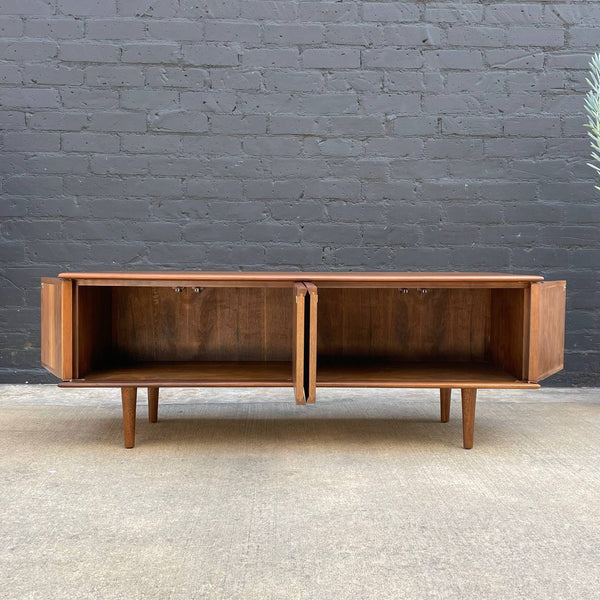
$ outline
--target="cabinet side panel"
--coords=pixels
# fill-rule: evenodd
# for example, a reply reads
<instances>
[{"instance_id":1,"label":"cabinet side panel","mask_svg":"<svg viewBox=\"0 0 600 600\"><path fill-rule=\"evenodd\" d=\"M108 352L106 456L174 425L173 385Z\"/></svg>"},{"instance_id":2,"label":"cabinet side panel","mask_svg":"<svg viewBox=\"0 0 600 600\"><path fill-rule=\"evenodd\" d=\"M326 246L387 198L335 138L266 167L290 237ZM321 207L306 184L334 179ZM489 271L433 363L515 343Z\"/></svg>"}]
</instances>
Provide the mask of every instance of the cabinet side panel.
<instances>
[{"instance_id":1,"label":"cabinet side panel","mask_svg":"<svg viewBox=\"0 0 600 600\"><path fill-rule=\"evenodd\" d=\"M525 313L526 309L526 289L496 289L491 291L491 312L489 354L493 363L520 379L525 379L525 347L524 338L526 331Z\"/></svg>"},{"instance_id":2,"label":"cabinet side panel","mask_svg":"<svg viewBox=\"0 0 600 600\"><path fill-rule=\"evenodd\" d=\"M529 381L537 382L561 370L564 366L564 346L566 295L566 281L557 281L531 284L531 319L529 365Z\"/></svg>"},{"instance_id":3,"label":"cabinet side panel","mask_svg":"<svg viewBox=\"0 0 600 600\"><path fill-rule=\"evenodd\" d=\"M113 354L111 340L111 310L112 304L110 287L95 287L77 286L76 291L77 315L76 323L77 349L77 377L82 378L92 369L116 363L118 358Z\"/></svg>"}]
</instances>

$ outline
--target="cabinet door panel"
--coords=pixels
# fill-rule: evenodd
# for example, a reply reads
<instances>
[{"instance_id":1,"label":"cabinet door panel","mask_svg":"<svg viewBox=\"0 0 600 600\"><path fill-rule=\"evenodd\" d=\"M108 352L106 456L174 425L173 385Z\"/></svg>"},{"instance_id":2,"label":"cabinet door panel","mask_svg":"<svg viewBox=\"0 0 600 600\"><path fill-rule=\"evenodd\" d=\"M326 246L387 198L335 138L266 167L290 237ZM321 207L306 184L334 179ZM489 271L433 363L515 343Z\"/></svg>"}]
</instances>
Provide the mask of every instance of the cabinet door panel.
<instances>
[{"instance_id":1,"label":"cabinet door panel","mask_svg":"<svg viewBox=\"0 0 600 600\"><path fill-rule=\"evenodd\" d=\"M529 382L538 382L561 370L564 365L564 344L565 322L566 288L566 281L532 283L531 290L530 348L529 353Z\"/></svg>"},{"instance_id":2,"label":"cabinet door panel","mask_svg":"<svg viewBox=\"0 0 600 600\"><path fill-rule=\"evenodd\" d=\"M55 375L63 380L72 378L72 281L56 278L42 278L41 283L41 360L42 366Z\"/></svg>"},{"instance_id":3,"label":"cabinet door panel","mask_svg":"<svg viewBox=\"0 0 600 600\"><path fill-rule=\"evenodd\" d=\"M293 349L292 356L293 378L296 402L298 404L305 404L304 380L305 364L305 354L304 350L305 342L305 298L308 291L302 282L294 283L293 290L295 304L293 322Z\"/></svg>"}]
</instances>

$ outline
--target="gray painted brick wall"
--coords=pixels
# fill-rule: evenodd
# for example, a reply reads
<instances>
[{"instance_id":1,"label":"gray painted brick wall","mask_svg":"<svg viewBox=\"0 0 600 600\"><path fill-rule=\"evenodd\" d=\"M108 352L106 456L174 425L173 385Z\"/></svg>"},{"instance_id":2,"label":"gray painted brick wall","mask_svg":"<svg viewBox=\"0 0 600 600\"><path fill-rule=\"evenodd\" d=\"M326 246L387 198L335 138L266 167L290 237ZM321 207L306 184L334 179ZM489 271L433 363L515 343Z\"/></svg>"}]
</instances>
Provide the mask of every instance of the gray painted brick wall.
<instances>
[{"instance_id":1,"label":"gray painted brick wall","mask_svg":"<svg viewBox=\"0 0 600 600\"><path fill-rule=\"evenodd\" d=\"M384 2L275 0L1 0L0 5L0 142L1 228L0 379L7 381L50 381L39 369L39 277L70 269L282 269L491 270L536 273L569 280L566 371L552 379L553 383L599 384L599 202L589 167L583 101L587 63L600 44L600 4L597 0L510 2Z\"/></svg>"}]
</instances>

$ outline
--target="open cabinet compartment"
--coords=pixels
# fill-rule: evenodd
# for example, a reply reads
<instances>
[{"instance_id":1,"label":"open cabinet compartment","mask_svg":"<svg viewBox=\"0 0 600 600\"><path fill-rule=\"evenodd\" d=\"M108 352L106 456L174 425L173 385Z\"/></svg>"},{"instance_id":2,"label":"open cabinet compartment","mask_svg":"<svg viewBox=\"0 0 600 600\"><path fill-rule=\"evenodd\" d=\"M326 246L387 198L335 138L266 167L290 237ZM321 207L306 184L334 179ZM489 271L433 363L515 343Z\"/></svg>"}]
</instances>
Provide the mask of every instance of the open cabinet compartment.
<instances>
[{"instance_id":1,"label":"open cabinet compartment","mask_svg":"<svg viewBox=\"0 0 600 600\"><path fill-rule=\"evenodd\" d=\"M74 357L74 384L106 386L148 385L171 386L237 386L294 386L297 337L303 333L303 323L298 327L297 310L304 302L295 302L297 287L189 287L177 288L158 286L96 286L77 286L75 298Z\"/></svg>"},{"instance_id":2,"label":"open cabinet compartment","mask_svg":"<svg viewBox=\"0 0 600 600\"><path fill-rule=\"evenodd\" d=\"M492 288L481 287L465 288L403 288L400 282L397 288L318 287L318 311L316 377L316 386L385 387L441 387L482 388L539 387L528 380L530 287Z\"/></svg>"}]
</instances>

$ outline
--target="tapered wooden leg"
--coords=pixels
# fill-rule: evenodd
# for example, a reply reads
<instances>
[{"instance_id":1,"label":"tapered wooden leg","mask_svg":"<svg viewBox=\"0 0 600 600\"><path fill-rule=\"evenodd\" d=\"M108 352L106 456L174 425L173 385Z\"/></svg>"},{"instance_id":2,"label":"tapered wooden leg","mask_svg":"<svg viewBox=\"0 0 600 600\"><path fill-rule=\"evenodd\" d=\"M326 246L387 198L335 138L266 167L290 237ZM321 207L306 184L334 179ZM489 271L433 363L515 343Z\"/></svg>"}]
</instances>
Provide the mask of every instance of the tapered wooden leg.
<instances>
[{"instance_id":1,"label":"tapered wooden leg","mask_svg":"<svg viewBox=\"0 0 600 600\"><path fill-rule=\"evenodd\" d=\"M476 399L477 390L473 388L461 388L462 406L463 440L463 447L470 450L473 446L474 430Z\"/></svg>"},{"instance_id":2,"label":"tapered wooden leg","mask_svg":"<svg viewBox=\"0 0 600 600\"><path fill-rule=\"evenodd\" d=\"M133 448L135 444L135 430L136 410L137 388L133 387L123 387L121 390L122 397L123 417L124 439L124 446L127 448Z\"/></svg>"},{"instance_id":3,"label":"tapered wooden leg","mask_svg":"<svg viewBox=\"0 0 600 600\"><path fill-rule=\"evenodd\" d=\"M156 423L158 420L158 410L159 388L157 387L148 387L148 407L149 423Z\"/></svg>"},{"instance_id":4,"label":"tapered wooden leg","mask_svg":"<svg viewBox=\"0 0 600 600\"><path fill-rule=\"evenodd\" d=\"M448 422L450 417L451 397L451 389L447 388L440 388L440 402L441 422L444 423Z\"/></svg>"}]
</instances>

